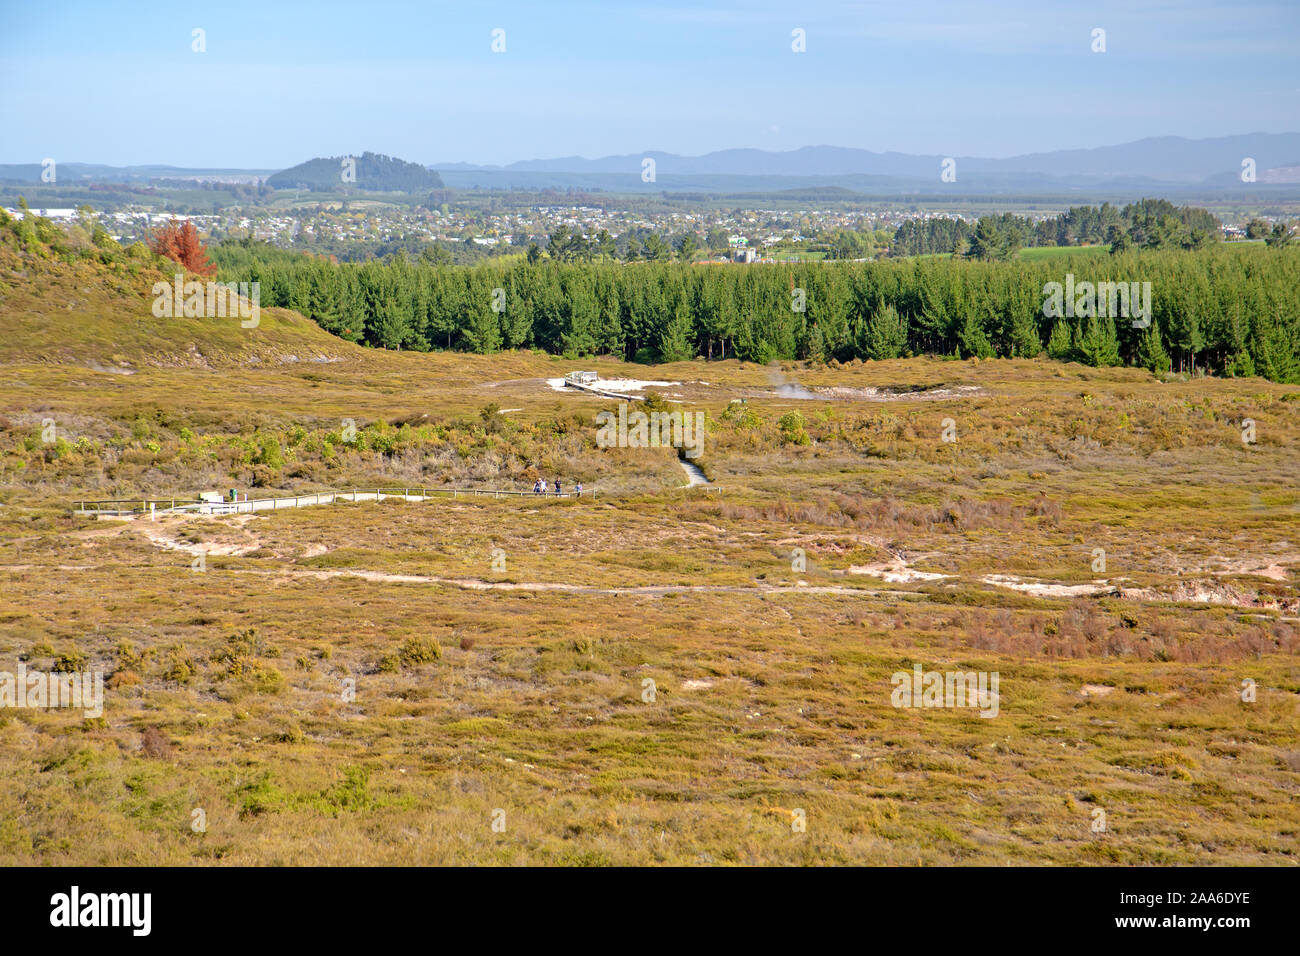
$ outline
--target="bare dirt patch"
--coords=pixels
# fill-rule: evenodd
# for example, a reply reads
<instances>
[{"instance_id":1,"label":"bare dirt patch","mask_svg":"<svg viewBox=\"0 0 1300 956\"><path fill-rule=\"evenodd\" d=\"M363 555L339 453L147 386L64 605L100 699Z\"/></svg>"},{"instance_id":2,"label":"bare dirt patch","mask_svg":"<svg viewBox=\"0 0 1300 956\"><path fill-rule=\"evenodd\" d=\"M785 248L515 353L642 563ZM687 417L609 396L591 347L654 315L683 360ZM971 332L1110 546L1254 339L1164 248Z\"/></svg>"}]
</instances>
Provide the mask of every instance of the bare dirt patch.
<instances>
[{"instance_id":1,"label":"bare dirt patch","mask_svg":"<svg viewBox=\"0 0 1300 956\"><path fill-rule=\"evenodd\" d=\"M985 583L1043 597L1078 597L1113 592L1117 589L1103 580L1090 583L1073 585L1026 581L1010 575L989 575L980 579Z\"/></svg>"}]
</instances>

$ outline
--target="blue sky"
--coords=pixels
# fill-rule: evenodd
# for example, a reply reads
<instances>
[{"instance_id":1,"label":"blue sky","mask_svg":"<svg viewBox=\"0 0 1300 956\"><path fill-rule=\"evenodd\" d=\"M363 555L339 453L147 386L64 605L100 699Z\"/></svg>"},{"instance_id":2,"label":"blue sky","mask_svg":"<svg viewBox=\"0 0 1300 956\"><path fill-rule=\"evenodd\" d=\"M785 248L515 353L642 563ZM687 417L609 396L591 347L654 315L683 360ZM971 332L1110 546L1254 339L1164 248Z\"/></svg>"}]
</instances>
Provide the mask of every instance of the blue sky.
<instances>
[{"instance_id":1,"label":"blue sky","mask_svg":"<svg viewBox=\"0 0 1300 956\"><path fill-rule=\"evenodd\" d=\"M89 162L280 168L314 156L374 150L415 161L496 163L570 155L597 156L658 150L687 154L744 146L783 150L821 144L932 154L994 156L1112 144L1155 135L1211 136L1300 130L1300 0L1067 2L1023 0L921 2L597 0L258 3L4 2L0 20L0 162ZM1092 29L1106 29L1106 53L1092 53ZM791 30L805 30L807 52L791 52ZM194 28L206 30L206 53L191 52ZM505 29L506 51L493 54L491 32Z\"/></svg>"}]
</instances>

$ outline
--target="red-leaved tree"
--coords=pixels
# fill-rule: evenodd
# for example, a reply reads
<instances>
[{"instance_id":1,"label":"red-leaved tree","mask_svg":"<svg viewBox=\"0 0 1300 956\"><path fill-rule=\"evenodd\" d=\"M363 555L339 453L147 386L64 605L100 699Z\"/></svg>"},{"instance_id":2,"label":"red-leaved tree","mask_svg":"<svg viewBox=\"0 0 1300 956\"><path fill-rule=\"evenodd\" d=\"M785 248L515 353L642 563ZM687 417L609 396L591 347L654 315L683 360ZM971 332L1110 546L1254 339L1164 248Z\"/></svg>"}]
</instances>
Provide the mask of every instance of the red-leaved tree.
<instances>
[{"instance_id":1,"label":"red-leaved tree","mask_svg":"<svg viewBox=\"0 0 1300 956\"><path fill-rule=\"evenodd\" d=\"M173 219L153 232L150 238L150 247L156 253L179 263L191 272L201 275L210 275L216 272L216 265L209 262L207 253L192 222L188 220L180 221Z\"/></svg>"}]
</instances>

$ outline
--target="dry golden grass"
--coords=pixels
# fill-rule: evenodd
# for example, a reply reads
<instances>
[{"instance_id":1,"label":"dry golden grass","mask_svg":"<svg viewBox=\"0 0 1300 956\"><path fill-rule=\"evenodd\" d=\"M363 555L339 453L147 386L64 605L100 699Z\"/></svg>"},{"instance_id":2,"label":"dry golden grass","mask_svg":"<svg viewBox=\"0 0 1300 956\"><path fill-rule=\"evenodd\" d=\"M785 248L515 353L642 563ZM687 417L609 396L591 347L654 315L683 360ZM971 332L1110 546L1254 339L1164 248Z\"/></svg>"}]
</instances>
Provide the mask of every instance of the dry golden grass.
<instances>
[{"instance_id":1,"label":"dry golden grass","mask_svg":"<svg viewBox=\"0 0 1300 956\"><path fill-rule=\"evenodd\" d=\"M317 348L318 332L287 315L252 352L233 340L216 362L174 362L195 330L127 340L129 354L70 331L104 303L88 294L60 326L75 344L50 363L19 342L0 355L0 587L0 669L50 669L63 658L109 675L102 719L64 710L0 709L0 862L113 864L604 863L1295 863L1300 829L1300 631L1297 395L1259 380L1158 382L1144 373L1020 361L961 363L927 359L817 369L695 362L649 369L606 360L573 363L536 355L392 355L337 344L339 362L247 362L254 355L294 355L294 334ZM583 480L595 498L355 503L239 518L91 521L68 514L70 498L256 487L255 493L382 483L527 488L536 474ZM687 491L671 450L596 449L593 414L611 402L551 391L544 381L579 365L617 376L678 381L661 392L712 419L702 463L716 485ZM1002 681L998 717L961 709L892 707L890 676L918 663L930 670L997 671ZM58 299L10 292L2 306L34 337ZM986 580L995 575L1060 586L1107 582L1097 596L1040 596ZM775 392L782 380L823 389L922 389L793 401ZM364 449L331 441L347 417L367 435ZM929 571L945 578L885 581L887 568ZM801 445L778 424L795 410L809 441ZM66 448L33 440L49 416ZM1256 422L1256 442L1241 441L1243 418ZM726 406L745 397L750 421Z\"/></svg>"}]
</instances>

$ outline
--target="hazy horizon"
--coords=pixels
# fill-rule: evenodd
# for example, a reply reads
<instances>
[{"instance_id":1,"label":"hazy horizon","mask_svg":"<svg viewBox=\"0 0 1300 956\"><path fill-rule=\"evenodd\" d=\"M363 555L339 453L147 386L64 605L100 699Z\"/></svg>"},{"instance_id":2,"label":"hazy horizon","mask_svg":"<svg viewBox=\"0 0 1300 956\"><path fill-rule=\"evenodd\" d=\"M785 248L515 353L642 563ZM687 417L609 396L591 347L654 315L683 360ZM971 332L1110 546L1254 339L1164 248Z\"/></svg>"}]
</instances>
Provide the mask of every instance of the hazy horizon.
<instances>
[{"instance_id":1,"label":"hazy horizon","mask_svg":"<svg viewBox=\"0 0 1300 956\"><path fill-rule=\"evenodd\" d=\"M589 162L618 156L648 156L672 152L655 148L598 155L520 156L501 163L476 163L470 160L454 159L431 161L420 157L398 156L402 160L419 163L433 169L465 165L505 169L517 163L534 162L551 162L573 159ZM61 164L99 165L123 168L154 166L187 169L269 170L279 171L324 154L304 155L284 166L254 163L228 164L184 164L155 159L126 163L106 163L94 157L73 157L63 160ZM684 159L698 158L716 153L756 149L775 154L797 153L802 150L831 149L861 149L878 154L904 153L904 151L888 148L848 147L835 143L810 143L781 149L745 146L724 147L699 153L673 153ZM1131 141L1098 143L1091 147L1046 147L1027 153L1008 154L1004 156L976 156L959 152L955 154L970 159L1005 159L1070 150L1127 145ZM1300 129L1272 131L1253 130L1210 137L1178 137L1178 133L1165 136L1192 140L1210 140L1236 136L1300 134ZM366 147L343 151L337 155L357 156L366 151L379 152ZM0 165L38 162L30 159L0 161ZM1145 137L1142 139L1156 139L1164 137Z\"/></svg>"},{"instance_id":2,"label":"hazy horizon","mask_svg":"<svg viewBox=\"0 0 1300 956\"><path fill-rule=\"evenodd\" d=\"M273 10L241 0L220 6L179 2L166 14L104 9L75 0L56 18L35 7L7 9L0 34L0 118L7 130L0 163L32 163L51 156L65 163L281 169L313 156L347 155L365 149L427 164L507 165L522 160L623 155L651 150L690 156L743 147L783 152L819 145L905 153L993 158L1119 144L1156 136L1201 138L1294 131L1300 108L1300 71L1287 45L1300 23L1300 9L1275 1L1227 9L1215 3L1096 3L1080 13L1064 4L946 2L902 9L890 4L819 2L792 7L772 2L606 7L585 0L569 0L541 8L510 2L441 11L398 0L356 6L341 2ZM1097 28L1105 30L1105 52L1093 52ZM504 53L491 50L497 29L504 30ZM794 30L802 30L805 52L794 53Z\"/></svg>"}]
</instances>

